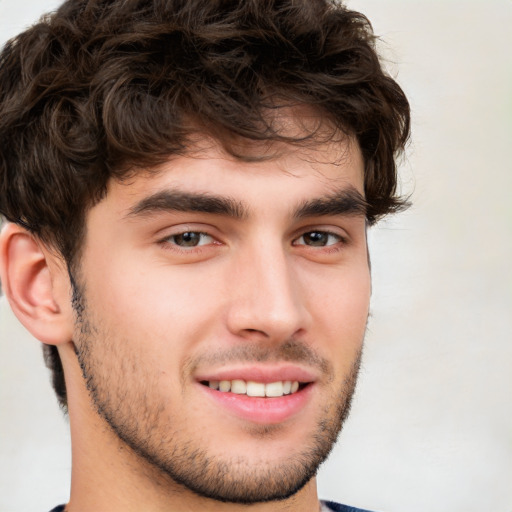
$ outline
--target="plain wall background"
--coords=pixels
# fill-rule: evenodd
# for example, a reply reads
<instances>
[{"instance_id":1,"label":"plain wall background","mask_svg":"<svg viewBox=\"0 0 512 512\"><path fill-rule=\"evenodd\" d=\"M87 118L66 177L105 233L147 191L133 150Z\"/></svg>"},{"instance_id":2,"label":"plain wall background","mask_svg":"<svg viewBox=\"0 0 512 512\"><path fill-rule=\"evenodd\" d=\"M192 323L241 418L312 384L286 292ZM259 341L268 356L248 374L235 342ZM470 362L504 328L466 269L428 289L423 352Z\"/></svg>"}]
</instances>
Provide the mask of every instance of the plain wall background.
<instances>
[{"instance_id":1,"label":"plain wall background","mask_svg":"<svg viewBox=\"0 0 512 512\"><path fill-rule=\"evenodd\" d=\"M401 168L404 192L413 192L414 208L375 227L370 234L373 271L372 315L360 382L352 412L336 448L319 475L320 496L383 512L512 512L512 200L512 56L512 1L412 0L349 0L347 5L366 14L383 40L380 48L390 70L410 97L413 115L413 138ZM18 326L4 299L0 300L0 512L43 512L67 500L70 472L68 425L58 409L41 356L40 345ZM0 0L0 41L4 41L60 2L46 0Z\"/></svg>"}]
</instances>

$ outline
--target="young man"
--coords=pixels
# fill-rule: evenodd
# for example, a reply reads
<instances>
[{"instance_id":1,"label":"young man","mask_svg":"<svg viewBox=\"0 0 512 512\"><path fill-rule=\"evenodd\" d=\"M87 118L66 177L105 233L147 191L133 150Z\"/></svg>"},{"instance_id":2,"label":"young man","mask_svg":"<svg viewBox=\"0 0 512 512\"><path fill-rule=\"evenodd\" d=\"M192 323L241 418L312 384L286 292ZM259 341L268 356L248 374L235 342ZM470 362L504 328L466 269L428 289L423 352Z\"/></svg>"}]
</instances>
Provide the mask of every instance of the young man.
<instances>
[{"instance_id":1,"label":"young man","mask_svg":"<svg viewBox=\"0 0 512 512\"><path fill-rule=\"evenodd\" d=\"M73 464L70 502L56 511L203 511L357 510L346 506L318 501L314 474L331 449L348 411L358 372L371 288L365 229L380 217L404 206L396 194L396 154L403 149L409 133L409 108L400 87L380 69L369 22L363 16L329 1L69 0L55 13L7 44L0 60L0 212L9 220L0 237L1 281L14 313L32 334L42 341L59 401L70 417Z\"/></svg>"}]
</instances>

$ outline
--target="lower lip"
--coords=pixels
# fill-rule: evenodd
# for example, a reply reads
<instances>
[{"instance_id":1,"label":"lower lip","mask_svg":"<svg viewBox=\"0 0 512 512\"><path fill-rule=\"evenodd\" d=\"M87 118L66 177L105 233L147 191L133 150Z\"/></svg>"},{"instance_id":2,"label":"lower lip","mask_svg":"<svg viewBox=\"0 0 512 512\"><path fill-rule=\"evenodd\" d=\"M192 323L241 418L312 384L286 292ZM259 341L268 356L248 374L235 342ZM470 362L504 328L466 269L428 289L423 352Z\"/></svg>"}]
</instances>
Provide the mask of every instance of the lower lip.
<instances>
[{"instance_id":1,"label":"lower lip","mask_svg":"<svg viewBox=\"0 0 512 512\"><path fill-rule=\"evenodd\" d=\"M311 383L296 393L279 397L266 398L260 397L250 397L246 395L218 391L201 384L198 384L209 397L236 416L242 419L259 424L276 424L281 423L291 418L301 412L306 406L309 401L314 385Z\"/></svg>"}]
</instances>

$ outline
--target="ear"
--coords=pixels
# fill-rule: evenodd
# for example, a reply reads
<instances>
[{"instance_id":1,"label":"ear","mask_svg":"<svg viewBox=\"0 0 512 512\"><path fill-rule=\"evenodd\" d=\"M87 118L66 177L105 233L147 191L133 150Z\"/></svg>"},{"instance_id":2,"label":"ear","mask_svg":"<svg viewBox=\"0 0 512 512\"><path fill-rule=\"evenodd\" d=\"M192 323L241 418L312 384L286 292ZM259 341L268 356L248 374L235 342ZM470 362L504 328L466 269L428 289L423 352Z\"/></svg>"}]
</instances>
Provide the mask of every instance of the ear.
<instances>
[{"instance_id":1,"label":"ear","mask_svg":"<svg viewBox=\"0 0 512 512\"><path fill-rule=\"evenodd\" d=\"M59 345L69 342L72 337L73 318L70 297L70 285L65 263L53 251L49 251L44 245L25 229L13 223L7 223L0 235L0 277L4 291L13 311L22 324L38 339L46 344Z\"/></svg>"}]
</instances>

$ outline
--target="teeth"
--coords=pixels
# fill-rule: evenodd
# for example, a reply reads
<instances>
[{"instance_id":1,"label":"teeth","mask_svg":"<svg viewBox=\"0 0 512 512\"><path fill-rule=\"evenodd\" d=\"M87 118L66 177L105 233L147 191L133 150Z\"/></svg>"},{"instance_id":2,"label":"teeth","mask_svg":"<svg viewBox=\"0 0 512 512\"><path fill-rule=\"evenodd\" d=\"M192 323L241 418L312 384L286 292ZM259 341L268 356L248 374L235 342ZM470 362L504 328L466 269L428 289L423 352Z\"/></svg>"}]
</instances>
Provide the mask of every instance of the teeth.
<instances>
[{"instance_id":1,"label":"teeth","mask_svg":"<svg viewBox=\"0 0 512 512\"><path fill-rule=\"evenodd\" d=\"M231 388L231 381L228 381L224 380L219 382L219 390L223 392L229 392Z\"/></svg>"},{"instance_id":2,"label":"teeth","mask_svg":"<svg viewBox=\"0 0 512 512\"><path fill-rule=\"evenodd\" d=\"M237 394L245 394L252 397L279 397L297 392L299 388L299 381L278 381L270 383L265 383L236 379L232 381L225 380L219 381L209 381L208 386L213 389L223 392L230 392Z\"/></svg>"},{"instance_id":3,"label":"teeth","mask_svg":"<svg viewBox=\"0 0 512 512\"><path fill-rule=\"evenodd\" d=\"M259 383L252 381L248 381L247 384L247 394L248 396L259 397L264 397L265 395L265 384L263 383Z\"/></svg>"},{"instance_id":4,"label":"teeth","mask_svg":"<svg viewBox=\"0 0 512 512\"><path fill-rule=\"evenodd\" d=\"M236 394L246 394L247 390L247 385L245 381L241 380L233 380L231 383L231 392L235 393Z\"/></svg>"},{"instance_id":5,"label":"teeth","mask_svg":"<svg viewBox=\"0 0 512 512\"><path fill-rule=\"evenodd\" d=\"M284 392L283 391L284 385L283 387L283 382L279 381L280 382L269 383L265 385L265 395L268 397L276 397L283 396Z\"/></svg>"}]
</instances>

